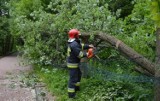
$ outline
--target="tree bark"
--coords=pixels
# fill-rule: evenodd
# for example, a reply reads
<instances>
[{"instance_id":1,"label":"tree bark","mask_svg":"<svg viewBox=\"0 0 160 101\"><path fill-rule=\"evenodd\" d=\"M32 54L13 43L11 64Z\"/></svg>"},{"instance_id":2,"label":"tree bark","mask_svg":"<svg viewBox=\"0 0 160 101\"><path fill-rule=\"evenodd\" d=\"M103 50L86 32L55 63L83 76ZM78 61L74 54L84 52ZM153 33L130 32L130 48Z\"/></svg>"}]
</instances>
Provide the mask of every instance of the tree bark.
<instances>
[{"instance_id":1,"label":"tree bark","mask_svg":"<svg viewBox=\"0 0 160 101\"><path fill-rule=\"evenodd\" d=\"M156 77L155 84L155 91L154 89L155 93L155 101L160 101L160 28L157 28L156 35L156 57L157 55L156 60L155 74L155 79Z\"/></svg>"},{"instance_id":2,"label":"tree bark","mask_svg":"<svg viewBox=\"0 0 160 101\"><path fill-rule=\"evenodd\" d=\"M145 75L150 77L154 77L154 75L145 70L140 67L135 67L134 69L135 71Z\"/></svg>"},{"instance_id":3,"label":"tree bark","mask_svg":"<svg viewBox=\"0 0 160 101\"><path fill-rule=\"evenodd\" d=\"M135 51L120 40L108 34L100 32L98 32L94 34L96 38L98 38L116 47L116 49L126 57L129 59L131 59L131 60L142 68L144 69L153 75L154 75L155 71L154 72L155 64L150 61ZM82 33L82 36L90 36L90 34L88 33Z\"/></svg>"}]
</instances>

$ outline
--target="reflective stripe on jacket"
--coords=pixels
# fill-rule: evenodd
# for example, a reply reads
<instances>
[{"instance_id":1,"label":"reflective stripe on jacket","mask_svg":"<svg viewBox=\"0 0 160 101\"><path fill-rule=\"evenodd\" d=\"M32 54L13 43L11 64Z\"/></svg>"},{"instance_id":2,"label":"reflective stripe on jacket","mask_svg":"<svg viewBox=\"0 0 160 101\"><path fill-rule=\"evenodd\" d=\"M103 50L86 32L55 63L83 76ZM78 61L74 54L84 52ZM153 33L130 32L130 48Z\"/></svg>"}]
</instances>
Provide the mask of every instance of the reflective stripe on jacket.
<instances>
[{"instance_id":1,"label":"reflective stripe on jacket","mask_svg":"<svg viewBox=\"0 0 160 101\"><path fill-rule=\"evenodd\" d=\"M82 52L83 49L88 49L89 47L89 45L85 44L81 44L80 41L81 40L75 39L74 40L72 39L73 40L68 42L67 57L67 66L70 68L77 68L79 63L80 63L80 59L83 57L86 57L87 56L86 52Z\"/></svg>"}]
</instances>

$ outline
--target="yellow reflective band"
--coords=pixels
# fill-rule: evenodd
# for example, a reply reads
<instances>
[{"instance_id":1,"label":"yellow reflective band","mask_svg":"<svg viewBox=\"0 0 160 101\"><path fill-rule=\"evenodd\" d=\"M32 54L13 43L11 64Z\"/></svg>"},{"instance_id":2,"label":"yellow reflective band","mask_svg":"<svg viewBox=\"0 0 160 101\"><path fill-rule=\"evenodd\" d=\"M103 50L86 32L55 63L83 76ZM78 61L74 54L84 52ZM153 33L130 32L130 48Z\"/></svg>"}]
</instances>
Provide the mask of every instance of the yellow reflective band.
<instances>
[{"instance_id":1,"label":"yellow reflective band","mask_svg":"<svg viewBox=\"0 0 160 101\"><path fill-rule=\"evenodd\" d=\"M83 52L81 50L78 57L78 58L82 58L83 56Z\"/></svg>"},{"instance_id":2,"label":"yellow reflective band","mask_svg":"<svg viewBox=\"0 0 160 101\"><path fill-rule=\"evenodd\" d=\"M67 51L67 55L69 58L71 50L70 47L68 47Z\"/></svg>"},{"instance_id":3,"label":"yellow reflective band","mask_svg":"<svg viewBox=\"0 0 160 101\"><path fill-rule=\"evenodd\" d=\"M68 92L73 93L75 92L75 89L73 88L68 88Z\"/></svg>"},{"instance_id":4,"label":"yellow reflective band","mask_svg":"<svg viewBox=\"0 0 160 101\"><path fill-rule=\"evenodd\" d=\"M78 64L67 63L67 67L70 68L78 68Z\"/></svg>"},{"instance_id":5,"label":"yellow reflective band","mask_svg":"<svg viewBox=\"0 0 160 101\"><path fill-rule=\"evenodd\" d=\"M76 86L80 86L80 82L78 82L74 85Z\"/></svg>"},{"instance_id":6,"label":"yellow reflective band","mask_svg":"<svg viewBox=\"0 0 160 101\"><path fill-rule=\"evenodd\" d=\"M82 51L84 48L84 44L82 42L81 47L82 45Z\"/></svg>"}]
</instances>

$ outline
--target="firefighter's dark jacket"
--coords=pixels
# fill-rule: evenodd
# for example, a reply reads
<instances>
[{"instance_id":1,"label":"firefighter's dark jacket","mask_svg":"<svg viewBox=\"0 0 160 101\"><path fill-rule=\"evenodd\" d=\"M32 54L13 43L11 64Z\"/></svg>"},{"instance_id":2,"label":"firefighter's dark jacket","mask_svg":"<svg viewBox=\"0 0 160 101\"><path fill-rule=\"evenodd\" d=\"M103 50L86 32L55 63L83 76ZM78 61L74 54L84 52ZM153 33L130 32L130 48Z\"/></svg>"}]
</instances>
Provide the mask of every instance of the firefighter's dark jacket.
<instances>
[{"instance_id":1,"label":"firefighter's dark jacket","mask_svg":"<svg viewBox=\"0 0 160 101\"><path fill-rule=\"evenodd\" d=\"M87 56L86 52L84 52L82 51L89 48L89 45L85 44L81 44L80 40L78 39L70 39L68 42L67 57L67 67L70 68L77 68L80 62L80 60L82 57L86 57Z\"/></svg>"}]
</instances>

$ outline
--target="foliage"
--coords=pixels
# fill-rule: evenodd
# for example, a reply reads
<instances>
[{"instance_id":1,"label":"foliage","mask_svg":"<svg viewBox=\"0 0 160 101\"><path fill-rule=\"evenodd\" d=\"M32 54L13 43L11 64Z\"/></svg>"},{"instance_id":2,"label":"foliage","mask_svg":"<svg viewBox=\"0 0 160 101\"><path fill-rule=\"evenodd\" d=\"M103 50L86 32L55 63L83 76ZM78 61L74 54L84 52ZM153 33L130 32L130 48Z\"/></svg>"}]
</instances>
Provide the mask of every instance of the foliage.
<instances>
[{"instance_id":1,"label":"foliage","mask_svg":"<svg viewBox=\"0 0 160 101\"><path fill-rule=\"evenodd\" d=\"M154 61L155 57L155 47L156 49L155 42L155 29L153 20L151 18L151 11L150 13L151 5L151 0L135 0L132 2L134 5L134 7L131 14L125 17L124 20L119 19L117 20L116 21L117 27L113 28L114 29L110 31L112 35L116 36L119 39L123 41L123 42L131 47L137 52L141 54L147 58L153 61ZM109 49L101 50L100 53L100 57L105 58L112 56L115 56L115 53L118 57L119 53L114 51L113 52L113 48ZM118 10L117 13L118 15ZM104 57L105 56L107 57Z\"/></svg>"},{"instance_id":2,"label":"foliage","mask_svg":"<svg viewBox=\"0 0 160 101\"><path fill-rule=\"evenodd\" d=\"M123 34L117 36L121 39L126 43L128 44L139 53L143 55L152 60L155 58L155 37L154 32L155 30L154 23L151 18L151 14L150 10L151 0L135 0L135 3L134 8L132 12L129 16L125 18L124 23L125 24L123 28Z\"/></svg>"},{"instance_id":3,"label":"foliage","mask_svg":"<svg viewBox=\"0 0 160 101\"><path fill-rule=\"evenodd\" d=\"M155 22L157 27L160 27L160 13L159 15L160 9L160 1L158 0L153 0L152 3L152 18Z\"/></svg>"},{"instance_id":4,"label":"foliage","mask_svg":"<svg viewBox=\"0 0 160 101\"><path fill-rule=\"evenodd\" d=\"M0 34L1 32L0 37L0 54L1 56L4 52L3 53L4 48L3 44L4 46L4 39L6 38L8 31L8 27L4 27L8 25L7 21L8 23L8 19L5 17L0 17L0 23L1 21L0 26Z\"/></svg>"},{"instance_id":5,"label":"foliage","mask_svg":"<svg viewBox=\"0 0 160 101\"><path fill-rule=\"evenodd\" d=\"M107 10L108 6L107 4L101 7L97 6L97 1L95 0L87 1L89 0L83 1L85 0L74 1L70 2L65 0L59 1L60 0L54 1L50 1L49 6L48 4L47 8L43 8L43 6L40 1L33 0L28 0L26 5L25 0L21 0L18 2L13 2L11 3L12 7L11 10L12 20L11 24L15 26L12 26L11 31L16 37L21 38L24 42L24 46L20 47L19 49L24 52L24 57L28 59L30 63L47 64L52 64L50 63L56 60L59 61L63 61L65 60L65 56L67 36L66 34L69 29L73 28L77 28L81 30L87 31L91 31L100 30L107 32L110 32L111 28L112 25L113 27L113 21L116 26L115 19L115 17L111 16L110 12ZM40 6L34 6L38 4ZM55 10L55 13L51 12ZM51 10L50 14L48 11ZM88 4L89 5L84 5L84 4Z\"/></svg>"},{"instance_id":6,"label":"foliage","mask_svg":"<svg viewBox=\"0 0 160 101\"><path fill-rule=\"evenodd\" d=\"M120 15L118 10L114 17L108 9L108 3L104 1L90 0L91 1L85 0L75 0L71 2L67 0L53 0L55 1L49 0L46 1L42 0L26 0L21 0L17 2L12 1L11 3L11 10L10 10L12 18L11 23L14 26L11 26L11 32L17 37L24 41L24 45L18 49L24 53L24 57L28 59L30 63L46 64L52 64L52 62L64 62L65 58L67 37L67 31L72 28L78 28L81 32L84 31L91 32L96 31L100 31L110 33L121 39L126 43L132 47L138 52L148 56L153 56L155 44L154 46L154 35L152 34L154 30L153 24L150 19L150 15L149 11L150 1L139 0L135 1L135 5L131 15L125 18L125 20L115 18ZM109 53L112 54L112 51ZM142 39L143 37L144 41Z\"/></svg>"},{"instance_id":7,"label":"foliage","mask_svg":"<svg viewBox=\"0 0 160 101\"><path fill-rule=\"evenodd\" d=\"M124 82L105 81L90 77L91 78L83 78L81 84L81 91L79 92L77 92L77 96L75 100L76 101L87 101L85 100L94 101L102 101L106 100L113 101L128 101L132 100L139 101L151 101L153 96L152 94L152 90L149 90L145 88L147 87L148 89L149 85L143 84ZM60 101L69 101L67 94L67 87L68 75L66 70L48 67L49 68L43 67L37 67L36 65L35 72L41 79L43 81L46 83L50 91L55 95L57 99L55 100ZM59 79L60 78L62 79Z\"/></svg>"},{"instance_id":8,"label":"foliage","mask_svg":"<svg viewBox=\"0 0 160 101\"><path fill-rule=\"evenodd\" d=\"M7 5L9 0L3 0L3 1L1 0L0 3L0 23L1 21L0 26L0 55L4 55L11 51L12 51L13 46L13 42L12 42L13 40L10 33L9 28L9 14Z\"/></svg>"},{"instance_id":9,"label":"foliage","mask_svg":"<svg viewBox=\"0 0 160 101\"><path fill-rule=\"evenodd\" d=\"M132 13L133 5L134 7L133 1L135 0L111 0L109 3L109 9L114 13L112 14L117 14L115 13L119 10L121 10L120 15L118 18L124 18Z\"/></svg>"}]
</instances>

